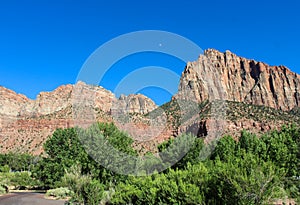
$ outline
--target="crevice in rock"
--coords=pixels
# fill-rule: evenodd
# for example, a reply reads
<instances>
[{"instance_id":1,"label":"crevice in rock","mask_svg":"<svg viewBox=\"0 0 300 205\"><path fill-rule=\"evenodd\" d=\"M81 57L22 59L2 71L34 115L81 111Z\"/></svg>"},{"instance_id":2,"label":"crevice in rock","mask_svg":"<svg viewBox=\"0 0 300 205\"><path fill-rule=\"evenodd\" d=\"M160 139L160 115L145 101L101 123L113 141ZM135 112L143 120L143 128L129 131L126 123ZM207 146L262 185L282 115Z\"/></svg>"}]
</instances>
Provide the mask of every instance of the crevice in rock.
<instances>
[{"instance_id":1,"label":"crevice in rock","mask_svg":"<svg viewBox=\"0 0 300 205\"><path fill-rule=\"evenodd\" d=\"M246 80L246 73L245 66L243 61L240 61L241 73L241 78L244 80Z\"/></svg>"},{"instance_id":2,"label":"crevice in rock","mask_svg":"<svg viewBox=\"0 0 300 205\"><path fill-rule=\"evenodd\" d=\"M253 94L254 89L258 86L260 81L260 77L258 77L257 80L253 86L248 93L248 94L245 95L244 100L245 102L247 97L250 93L250 95L252 100Z\"/></svg>"},{"instance_id":3,"label":"crevice in rock","mask_svg":"<svg viewBox=\"0 0 300 205\"><path fill-rule=\"evenodd\" d=\"M283 67L283 71L286 81L289 86L290 87L291 87L289 79L287 75L287 68L285 67Z\"/></svg>"},{"instance_id":4,"label":"crevice in rock","mask_svg":"<svg viewBox=\"0 0 300 205\"><path fill-rule=\"evenodd\" d=\"M259 80L260 74L259 65L254 62L256 61L251 61L250 64L251 71L250 72L251 78L252 76L253 80L254 78L256 85Z\"/></svg>"},{"instance_id":5,"label":"crevice in rock","mask_svg":"<svg viewBox=\"0 0 300 205\"><path fill-rule=\"evenodd\" d=\"M293 78L293 82L295 87L295 92L294 96L295 96L296 105L299 106L299 100L297 99L300 99L300 94L298 92L297 82L296 82L295 78Z\"/></svg>"},{"instance_id":6,"label":"crevice in rock","mask_svg":"<svg viewBox=\"0 0 300 205\"><path fill-rule=\"evenodd\" d=\"M269 82L270 88L272 95L275 100L276 104L278 104L278 96L277 96L275 91L273 79L271 73L269 77Z\"/></svg>"},{"instance_id":7,"label":"crevice in rock","mask_svg":"<svg viewBox=\"0 0 300 205\"><path fill-rule=\"evenodd\" d=\"M250 94L252 100L253 94L253 92L255 88L259 85L260 79L260 75L261 73L259 69L259 65L254 62L256 61L251 61L250 64L251 71L250 72L251 77L255 80L255 83L248 93L245 95L244 100L245 102L247 97Z\"/></svg>"},{"instance_id":8,"label":"crevice in rock","mask_svg":"<svg viewBox=\"0 0 300 205\"><path fill-rule=\"evenodd\" d=\"M208 135L208 129L207 131L206 121L202 122L200 122L198 131L197 136L199 137L203 137Z\"/></svg>"},{"instance_id":9,"label":"crevice in rock","mask_svg":"<svg viewBox=\"0 0 300 205\"><path fill-rule=\"evenodd\" d=\"M294 96L296 103L296 105L299 106L299 101L298 100L300 97L300 95L297 91L296 93L295 91Z\"/></svg>"}]
</instances>

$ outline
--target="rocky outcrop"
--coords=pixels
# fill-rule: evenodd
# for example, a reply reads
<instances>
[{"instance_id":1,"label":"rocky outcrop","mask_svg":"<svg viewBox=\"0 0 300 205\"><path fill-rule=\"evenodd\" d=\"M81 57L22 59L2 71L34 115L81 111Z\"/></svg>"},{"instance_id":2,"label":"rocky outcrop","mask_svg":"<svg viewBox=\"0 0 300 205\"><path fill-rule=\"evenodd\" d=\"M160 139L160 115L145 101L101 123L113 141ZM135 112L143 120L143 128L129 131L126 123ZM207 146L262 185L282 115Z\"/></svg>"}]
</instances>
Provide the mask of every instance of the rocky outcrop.
<instances>
[{"instance_id":1,"label":"rocky outcrop","mask_svg":"<svg viewBox=\"0 0 300 205\"><path fill-rule=\"evenodd\" d=\"M15 93L15 92L4 87L0 86L0 114L2 115L15 116L15 117L19 115L21 110L24 109L26 109L27 106L31 107L32 101L27 98L26 96L19 94Z\"/></svg>"},{"instance_id":2,"label":"rocky outcrop","mask_svg":"<svg viewBox=\"0 0 300 205\"><path fill-rule=\"evenodd\" d=\"M207 99L213 100L216 99L221 99L240 102L244 102L258 105L262 105L283 110L289 110L300 105L300 76L297 74L292 72L284 66L270 66L264 63L239 57L229 51L222 53L213 49L208 49L199 57L198 61L194 62L188 63L181 77L178 94L175 97L195 100L199 102L202 102Z\"/></svg>"},{"instance_id":3,"label":"rocky outcrop","mask_svg":"<svg viewBox=\"0 0 300 205\"><path fill-rule=\"evenodd\" d=\"M141 94L131 94L127 96L123 95L121 95L118 100L118 101L115 102L112 109L112 112L131 113L136 113L145 114L153 110L158 107L157 106L151 99Z\"/></svg>"},{"instance_id":4,"label":"rocky outcrop","mask_svg":"<svg viewBox=\"0 0 300 205\"><path fill-rule=\"evenodd\" d=\"M79 82L74 85L63 85L50 92L43 92L39 93L36 100L30 100L25 96L0 86L0 114L12 116L39 115L37 116L47 115L65 109L70 106L84 106L83 103L88 106L102 110L104 112L110 112L114 107L126 113L134 113L145 114L151 111L157 107L155 103L152 100L141 94L132 94L128 96L122 95L118 100L113 93L100 86L96 86L88 85L83 82Z\"/></svg>"}]
</instances>

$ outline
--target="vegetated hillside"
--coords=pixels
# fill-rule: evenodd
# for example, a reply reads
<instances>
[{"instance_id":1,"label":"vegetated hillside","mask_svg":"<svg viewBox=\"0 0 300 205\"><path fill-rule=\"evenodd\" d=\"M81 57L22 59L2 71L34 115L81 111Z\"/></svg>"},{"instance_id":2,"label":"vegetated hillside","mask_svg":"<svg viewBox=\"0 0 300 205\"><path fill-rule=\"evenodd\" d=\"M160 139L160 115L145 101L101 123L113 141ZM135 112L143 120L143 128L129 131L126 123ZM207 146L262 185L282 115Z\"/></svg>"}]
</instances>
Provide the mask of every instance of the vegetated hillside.
<instances>
[{"instance_id":1,"label":"vegetated hillside","mask_svg":"<svg viewBox=\"0 0 300 205\"><path fill-rule=\"evenodd\" d=\"M200 103L182 101L179 103L172 101L161 106L160 109L156 109L145 116L157 115L164 110L168 119L168 123L172 126L173 134L178 135L184 133L191 133L200 137L206 136L210 130L216 127L207 127L207 121L215 120L224 122L226 125L222 131L221 135L228 134L235 136L239 135L242 130L247 130L259 134L275 129L279 129L284 125L295 124L300 126L300 115L299 108L295 108L289 111L285 111L261 105L257 105L240 102L215 100L211 102L207 101Z\"/></svg>"}]
</instances>

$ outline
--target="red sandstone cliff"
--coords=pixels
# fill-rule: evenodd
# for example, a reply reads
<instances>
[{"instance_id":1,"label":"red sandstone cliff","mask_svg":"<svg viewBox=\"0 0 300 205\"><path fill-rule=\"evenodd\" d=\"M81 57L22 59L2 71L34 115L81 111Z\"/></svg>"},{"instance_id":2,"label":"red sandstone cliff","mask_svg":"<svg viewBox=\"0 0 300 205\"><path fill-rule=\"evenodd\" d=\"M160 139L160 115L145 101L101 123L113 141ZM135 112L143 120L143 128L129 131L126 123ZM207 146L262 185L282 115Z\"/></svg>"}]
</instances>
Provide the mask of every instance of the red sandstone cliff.
<instances>
[{"instance_id":1,"label":"red sandstone cliff","mask_svg":"<svg viewBox=\"0 0 300 205\"><path fill-rule=\"evenodd\" d=\"M239 57L229 51L222 53L213 49L207 49L196 62L188 63L182 75L179 87L179 91L177 97L194 99L201 102L209 98L223 99L225 100L242 102L271 107L284 110L289 110L300 105L300 75L292 72L284 66L270 66L264 63Z\"/></svg>"}]
</instances>

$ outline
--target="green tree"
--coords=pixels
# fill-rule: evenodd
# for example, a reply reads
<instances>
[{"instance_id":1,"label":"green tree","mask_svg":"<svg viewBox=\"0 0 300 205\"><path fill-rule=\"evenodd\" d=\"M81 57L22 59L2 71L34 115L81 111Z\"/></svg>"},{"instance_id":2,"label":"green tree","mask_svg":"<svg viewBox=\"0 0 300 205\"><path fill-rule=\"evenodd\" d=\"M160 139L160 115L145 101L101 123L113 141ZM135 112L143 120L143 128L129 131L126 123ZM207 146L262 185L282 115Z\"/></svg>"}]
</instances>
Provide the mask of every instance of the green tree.
<instances>
[{"instance_id":1,"label":"green tree","mask_svg":"<svg viewBox=\"0 0 300 205\"><path fill-rule=\"evenodd\" d=\"M225 162L220 161L217 157L211 170L213 175L211 183L210 182L211 195L209 195L208 200L217 202L223 204L266 204L270 203L271 199L285 197L286 193L284 189L283 181L285 174L283 169L279 169L271 162L265 162L253 154L244 152L240 157L231 157Z\"/></svg>"},{"instance_id":2,"label":"green tree","mask_svg":"<svg viewBox=\"0 0 300 205\"><path fill-rule=\"evenodd\" d=\"M215 148L212 154L211 159L215 159L218 158L223 161L228 161L226 160L232 157L236 154L237 144L237 142L230 136L225 136L219 140L216 147Z\"/></svg>"},{"instance_id":3,"label":"green tree","mask_svg":"<svg viewBox=\"0 0 300 205\"><path fill-rule=\"evenodd\" d=\"M100 180L103 184L107 184L113 180L121 180L124 176L116 174L109 169L103 168L105 167L109 168L110 164L110 160L115 160L125 167L124 168L132 166L130 163L124 163L124 157L117 158L117 156L112 154L108 155L112 150L111 147L127 155L136 155L136 151L131 146L133 141L127 134L120 132L114 124L110 123L96 123L87 129L75 128L61 129L57 129L49 139L45 142L44 147L47 157L40 161L37 165L34 171L35 177L44 182L45 187L49 187L53 188L58 186L62 176L64 176L65 171L72 167L75 164L80 164L82 173L89 175L96 179Z\"/></svg>"},{"instance_id":4,"label":"green tree","mask_svg":"<svg viewBox=\"0 0 300 205\"><path fill-rule=\"evenodd\" d=\"M177 169L182 169L186 167L188 163L195 164L201 161L201 152L204 147L203 140L203 139L197 137L190 134L184 134L179 136L174 139L170 139L169 141L165 142L158 146L158 148L160 152L160 156L163 162L166 164L172 165L173 170L174 169L179 168Z\"/></svg>"},{"instance_id":5,"label":"green tree","mask_svg":"<svg viewBox=\"0 0 300 205\"><path fill-rule=\"evenodd\" d=\"M40 181L44 182L45 187L51 187L51 188L55 187L60 180L64 173L66 169L70 168L73 164L83 162L83 165L88 165L84 162L87 160L88 156L84 150L78 137L77 134L76 128L70 128L66 129L58 129L53 133L52 137L47 140L44 145L44 149L48 156L40 161L35 168L34 172L34 176L38 178Z\"/></svg>"}]
</instances>

